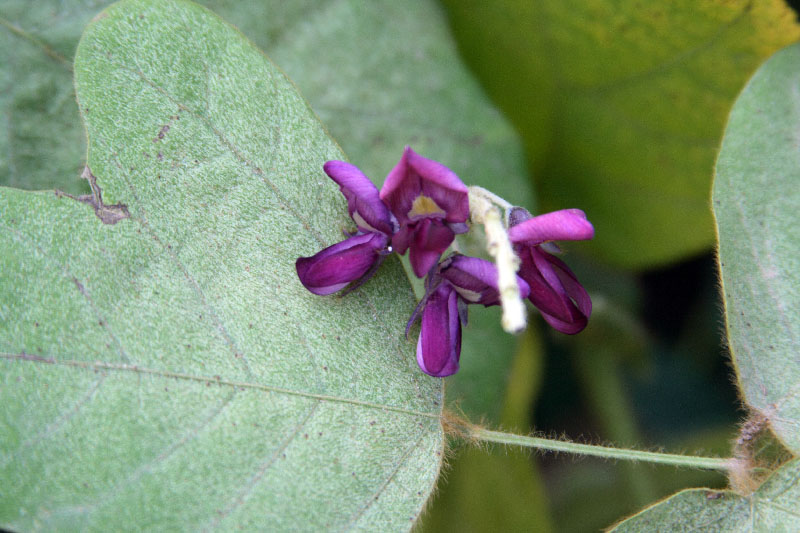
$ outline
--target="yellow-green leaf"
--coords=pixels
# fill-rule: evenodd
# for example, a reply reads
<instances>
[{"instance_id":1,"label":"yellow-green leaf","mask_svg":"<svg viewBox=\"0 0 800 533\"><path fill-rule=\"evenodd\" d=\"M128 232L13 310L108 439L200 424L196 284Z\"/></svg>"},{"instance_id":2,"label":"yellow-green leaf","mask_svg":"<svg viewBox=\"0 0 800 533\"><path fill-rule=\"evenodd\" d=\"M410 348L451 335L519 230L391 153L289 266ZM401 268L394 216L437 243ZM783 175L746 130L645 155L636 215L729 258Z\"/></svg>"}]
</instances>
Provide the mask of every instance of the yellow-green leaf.
<instances>
[{"instance_id":1,"label":"yellow-green leaf","mask_svg":"<svg viewBox=\"0 0 800 533\"><path fill-rule=\"evenodd\" d=\"M677 260L710 248L715 240L709 195L714 162L728 111L735 97L758 64L776 50L800 37L800 29L791 10L780 0L641 2L634 0L504 0L497 2L443 0L464 56L492 96L522 133L543 211L571 207L584 209L596 227L596 237L588 246L597 257L625 267L645 267Z\"/></svg>"}]
</instances>

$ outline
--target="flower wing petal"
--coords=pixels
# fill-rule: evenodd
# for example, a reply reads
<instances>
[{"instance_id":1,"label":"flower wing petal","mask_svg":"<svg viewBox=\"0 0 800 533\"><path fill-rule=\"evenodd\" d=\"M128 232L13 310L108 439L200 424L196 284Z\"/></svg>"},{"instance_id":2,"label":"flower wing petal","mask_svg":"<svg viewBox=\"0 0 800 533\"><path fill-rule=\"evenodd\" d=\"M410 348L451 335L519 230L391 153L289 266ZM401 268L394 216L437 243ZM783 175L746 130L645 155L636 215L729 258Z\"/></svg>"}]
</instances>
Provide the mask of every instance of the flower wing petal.
<instances>
[{"instance_id":1,"label":"flower wing petal","mask_svg":"<svg viewBox=\"0 0 800 533\"><path fill-rule=\"evenodd\" d=\"M530 247L523 251L520 274L528 283L530 287L529 299L541 312L546 321L559 331L569 334L578 333L586 326L591 309L591 301L588 294L568 267L559 259L535 247Z\"/></svg>"},{"instance_id":2,"label":"flower wing petal","mask_svg":"<svg viewBox=\"0 0 800 533\"><path fill-rule=\"evenodd\" d=\"M441 270L440 275L450 283L468 303L479 303L486 306L499 304L498 273L496 266L492 263L484 259L460 255L455 255Z\"/></svg>"},{"instance_id":3,"label":"flower wing petal","mask_svg":"<svg viewBox=\"0 0 800 533\"><path fill-rule=\"evenodd\" d=\"M367 272L374 263L380 259L378 252L386 247L389 241L389 237L380 233L367 233L354 236L324 249L313 256L299 258L296 262L296 271L301 282L312 294L325 295L339 291L350 283L357 280Z\"/></svg>"},{"instance_id":4,"label":"flower wing petal","mask_svg":"<svg viewBox=\"0 0 800 533\"><path fill-rule=\"evenodd\" d=\"M342 161L333 160L325 162L323 168L327 175L338 184L348 203L348 210L350 215L363 232L381 232L390 236L397 230L397 222L395 218L380 198L378 190L375 186L355 165Z\"/></svg>"}]
</instances>

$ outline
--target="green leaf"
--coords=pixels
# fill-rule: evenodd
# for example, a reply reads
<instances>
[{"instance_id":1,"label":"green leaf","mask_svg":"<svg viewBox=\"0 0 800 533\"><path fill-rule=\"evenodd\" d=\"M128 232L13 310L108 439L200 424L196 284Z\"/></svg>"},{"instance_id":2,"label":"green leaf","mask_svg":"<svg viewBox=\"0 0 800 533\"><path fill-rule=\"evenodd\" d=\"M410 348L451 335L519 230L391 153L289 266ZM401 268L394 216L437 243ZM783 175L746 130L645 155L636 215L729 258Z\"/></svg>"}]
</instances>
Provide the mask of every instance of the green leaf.
<instances>
[{"instance_id":1,"label":"green leaf","mask_svg":"<svg viewBox=\"0 0 800 533\"><path fill-rule=\"evenodd\" d=\"M235 25L273 58L298 86L349 158L380 185L406 145L453 168L467 184L481 185L534 211L533 187L527 179L520 138L494 106L461 61L441 10L433 0L383 1L306 2L209 0L202 2ZM6 33L7 50L21 46L31 54L31 60L23 62L25 68L14 68L15 62L0 63L0 73L7 65L9 80L21 80L30 85L56 76L59 80L50 84L69 93L60 98L67 103L69 120L55 121L49 115L18 111L20 128L24 123L57 139L76 138L65 146L64 157L39 173L29 171L18 179L0 169L0 183L25 188L58 187L74 193L82 190L77 178L83 157L77 111L72 104L70 73L47 55L47 49L58 49L63 57L71 58L80 30L96 11L91 2L66 4L55 0L40 0L32 10L29 2L9 0L0 9L0 14L19 30ZM501 330L495 309L474 309L463 340L462 372L452 378L451 400L463 400L462 408L477 420L489 412L497 414L516 340ZM46 139L24 137L15 151L30 153L32 164L50 160L57 144ZM39 94L29 107L47 110L57 105L48 96L59 92L55 88ZM492 405L480 400L491 390ZM492 358L487 358L486 346L492 347Z\"/></svg>"},{"instance_id":2,"label":"green leaf","mask_svg":"<svg viewBox=\"0 0 800 533\"><path fill-rule=\"evenodd\" d=\"M797 148L800 123L800 45L794 45L776 54L760 68L737 100L730 117L718 161L713 196L719 234L719 251L729 342L741 388L748 405L765 416L773 430L789 449L800 453L800 279L800 228L797 223L797 211L800 204L800 159Z\"/></svg>"},{"instance_id":3,"label":"green leaf","mask_svg":"<svg viewBox=\"0 0 800 533\"><path fill-rule=\"evenodd\" d=\"M666 531L692 531L715 532L747 531L760 532L785 532L796 531L798 520L797 502L800 498L800 460L795 460L778 469L761 487L748 496L741 496L729 491L716 491L705 489L694 489L683 491L663 501L622 522L611 530L616 533Z\"/></svg>"},{"instance_id":4,"label":"green leaf","mask_svg":"<svg viewBox=\"0 0 800 533\"><path fill-rule=\"evenodd\" d=\"M416 367L413 342L404 340L404 324L415 303L399 262L391 258L371 282L347 297L318 297L307 292L295 277L294 260L340 240L342 228L352 229L343 197L321 170L324 160L343 157L290 83L252 44L208 11L189 3L146 0L118 3L96 18L82 38L74 63L77 93L89 138L88 162L99 188L81 202L62 196L0 188L0 404L0 524L18 530L121 530L135 525L144 529L332 529L396 530L410 528L433 486L442 456L441 381L424 375Z\"/></svg>"},{"instance_id":5,"label":"green leaf","mask_svg":"<svg viewBox=\"0 0 800 533\"><path fill-rule=\"evenodd\" d=\"M543 210L574 207L584 209L596 228L596 238L587 245L598 258L627 267L645 267L676 260L710 248L714 241L713 221L708 207L712 170L728 110L750 73L772 52L800 37L794 14L782 0L646 3L630 0L587 2L580 0L505 0L498 2L443 0L463 54L493 98L521 131Z\"/></svg>"}]
</instances>

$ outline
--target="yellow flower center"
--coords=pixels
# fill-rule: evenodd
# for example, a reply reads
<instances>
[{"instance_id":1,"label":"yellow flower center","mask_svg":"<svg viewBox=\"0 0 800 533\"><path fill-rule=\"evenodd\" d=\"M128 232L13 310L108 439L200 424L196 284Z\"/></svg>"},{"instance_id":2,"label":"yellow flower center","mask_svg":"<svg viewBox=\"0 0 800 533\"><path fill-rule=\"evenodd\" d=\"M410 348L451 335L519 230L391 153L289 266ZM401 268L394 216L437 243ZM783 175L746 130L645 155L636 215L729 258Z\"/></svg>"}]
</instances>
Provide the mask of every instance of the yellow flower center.
<instances>
[{"instance_id":1,"label":"yellow flower center","mask_svg":"<svg viewBox=\"0 0 800 533\"><path fill-rule=\"evenodd\" d=\"M424 216L431 215L439 215L443 216L446 214L444 210L440 208L436 202L430 197L423 195L419 195L414 201L410 210L407 215L409 219L413 219Z\"/></svg>"}]
</instances>

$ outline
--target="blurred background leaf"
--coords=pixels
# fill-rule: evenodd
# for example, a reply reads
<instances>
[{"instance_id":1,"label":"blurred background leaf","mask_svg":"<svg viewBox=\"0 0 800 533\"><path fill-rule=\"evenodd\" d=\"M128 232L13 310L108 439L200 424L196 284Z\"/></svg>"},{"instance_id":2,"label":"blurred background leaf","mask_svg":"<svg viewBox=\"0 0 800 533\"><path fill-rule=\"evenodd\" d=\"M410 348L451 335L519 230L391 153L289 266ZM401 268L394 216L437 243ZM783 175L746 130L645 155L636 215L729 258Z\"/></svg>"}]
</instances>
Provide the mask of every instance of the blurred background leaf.
<instances>
[{"instance_id":1,"label":"blurred background leaf","mask_svg":"<svg viewBox=\"0 0 800 533\"><path fill-rule=\"evenodd\" d=\"M638 268L673 262L709 249L715 241L709 206L709 192L714 161L726 117L733 100L753 70L769 54L800 36L793 12L781 0L693 1L641 3L635 0L537 0L503 0L496 2L442 0L464 57L493 98L519 130L523 138L531 174L537 186L542 211L571 207L584 209L597 230L595 239L586 245L596 257L615 265Z\"/></svg>"},{"instance_id":2,"label":"blurred background leaf","mask_svg":"<svg viewBox=\"0 0 800 533\"><path fill-rule=\"evenodd\" d=\"M89 20L110 2L94 0L28 2L24 0L3 0L0 4L0 107L4 122L4 134L0 136L0 185L37 190L57 187L71 193L88 192L88 185L80 177L85 161L86 140L75 100L72 65L78 38Z\"/></svg>"}]
</instances>

